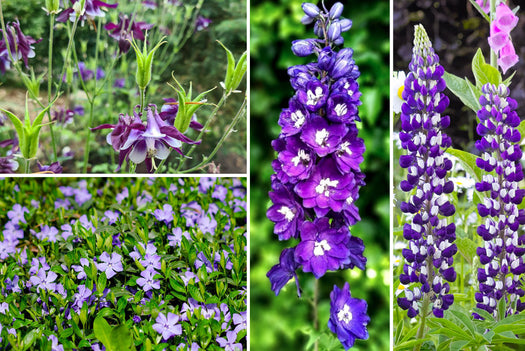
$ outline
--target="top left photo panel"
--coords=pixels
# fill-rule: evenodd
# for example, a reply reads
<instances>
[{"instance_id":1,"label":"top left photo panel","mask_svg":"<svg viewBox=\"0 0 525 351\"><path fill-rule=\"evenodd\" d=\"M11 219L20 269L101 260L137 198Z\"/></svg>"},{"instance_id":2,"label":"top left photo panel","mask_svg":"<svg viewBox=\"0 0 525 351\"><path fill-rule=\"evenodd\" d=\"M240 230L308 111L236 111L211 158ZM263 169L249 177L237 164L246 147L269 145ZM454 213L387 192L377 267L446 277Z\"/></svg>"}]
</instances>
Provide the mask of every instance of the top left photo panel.
<instances>
[{"instance_id":1,"label":"top left photo panel","mask_svg":"<svg viewBox=\"0 0 525 351\"><path fill-rule=\"evenodd\" d=\"M0 174L56 174L103 174L112 173L135 174L246 174L247 166L247 49L247 0L30 0L24 1L0 0Z\"/></svg>"}]
</instances>

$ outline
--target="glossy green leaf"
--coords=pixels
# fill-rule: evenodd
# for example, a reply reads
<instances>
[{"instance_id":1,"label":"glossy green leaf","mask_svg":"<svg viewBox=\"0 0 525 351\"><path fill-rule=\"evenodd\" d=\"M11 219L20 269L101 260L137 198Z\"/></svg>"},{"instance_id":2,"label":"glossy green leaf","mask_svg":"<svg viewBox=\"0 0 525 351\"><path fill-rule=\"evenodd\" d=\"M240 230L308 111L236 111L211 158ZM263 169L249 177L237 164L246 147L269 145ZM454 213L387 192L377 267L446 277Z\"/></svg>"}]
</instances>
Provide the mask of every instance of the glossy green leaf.
<instances>
[{"instance_id":1,"label":"glossy green leaf","mask_svg":"<svg viewBox=\"0 0 525 351\"><path fill-rule=\"evenodd\" d=\"M473 90L471 86L475 87L467 79L463 79L456 76L447 72L445 72L443 76L446 82L448 89L455 95L468 107L476 113L481 107L475 90Z\"/></svg>"},{"instance_id":2,"label":"glossy green leaf","mask_svg":"<svg viewBox=\"0 0 525 351\"><path fill-rule=\"evenodd\" d=\"M500 73L498 69L486 63L481 49L478 49L473 59L472 64L472 69L476 82L476 87L480 88L485 84L489 83L493 84L497 86L502 83L502 78Z\"/></svg>"}]
</instances>

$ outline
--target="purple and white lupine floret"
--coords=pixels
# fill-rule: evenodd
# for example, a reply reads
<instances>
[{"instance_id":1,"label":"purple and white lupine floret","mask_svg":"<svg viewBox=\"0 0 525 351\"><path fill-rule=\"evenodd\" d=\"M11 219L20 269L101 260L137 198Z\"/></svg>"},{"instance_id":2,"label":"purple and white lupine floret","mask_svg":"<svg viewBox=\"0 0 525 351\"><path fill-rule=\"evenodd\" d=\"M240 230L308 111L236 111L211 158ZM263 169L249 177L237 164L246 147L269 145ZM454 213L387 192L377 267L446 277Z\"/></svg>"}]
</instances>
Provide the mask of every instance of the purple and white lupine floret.
<instances>
[{"instance_id":1,"label":"purple and white lupine floret","mask_svg":"<svg viewBox=\"0 0 525 351\"><path fill-rule=\"evenodd\" d=\"M400 189L411 194L408 200L400 204L401 211L409 215L410 221L404 224L403 236L410 243L402 252L406 262L400 275L400 282L408 286L404 291L404 296L397 297L400 308L407 310L408 317L414 317L419 314L420 304L426 296L426 304L432 303L432 311L436 317L443 317L443 313L453 302L454 297L450 292L449 282L455 281L456 275L453 266L453 256L457 251L455 241L455 223L449 224L446 218L454 214L455 210L447 195L454 190L453 182L446 179L447 173L452 167L452 162L445 156L445 149L451 145L451 140L442 130L449 125L450 117L441 115L450 102L443 92L446 87L443 77L444 71L423 26L417 25L415 29L415 36L412 61L409 66L410 72L405 80L401 118L402 129L400 136L402 148L407 150L407 154L400 157L400 167L407 169L407 179L400 183Z\"/></svg>"},{"instance_id":2,"label":"purple and white lupine floret","mask_svg":"<svg viewBox=\"0 0 525 351\"><path fill-rule=\"evenodd\" d=\"M487 83L482 88L480 99L481 109L477 112L480 122L476 129L481 138L475 144L481 154L476 163L481 170L485 171L480 182L476 183L476 191L486 193L482 203L478 204L478 214L486 220L478 227L477 232L484 240L483 246L477 248L477 254L483 267L478 269L479 292L475 294L478 308L485 310L499 319L520 312L525 306L519 299L525 295L519 276L525 272L525 265L523 260L525 236L518 233L519 225L525 223L525 211L517 209L522 200L525 190L520 188L519 183L524 177L520 162L522 154L519 144L521 136L517 128L521 122L515 110L517 106L516 100L509 97L509 90L504 84L496 85ZM498 316L497 305L503 297L506 303L505 316ZM475 318L481 318L477 313Z\"/></svg>"}]
</instances>

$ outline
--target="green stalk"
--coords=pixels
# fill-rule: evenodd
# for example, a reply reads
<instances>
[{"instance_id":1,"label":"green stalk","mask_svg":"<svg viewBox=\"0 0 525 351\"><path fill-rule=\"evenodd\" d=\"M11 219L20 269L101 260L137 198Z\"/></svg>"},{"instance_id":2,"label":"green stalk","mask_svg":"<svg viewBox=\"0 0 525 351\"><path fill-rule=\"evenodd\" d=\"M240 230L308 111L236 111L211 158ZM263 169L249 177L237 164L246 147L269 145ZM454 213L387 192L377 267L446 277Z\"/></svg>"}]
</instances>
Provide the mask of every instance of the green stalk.
<instances>
[{"instance_id":1,"label":"green stalk","mask_svg":"<svg viewBox=\"0 0 525 351\"><path fill-rule=\"evenodd\" d=\"M314 289L313 312L313 326L316 333L319 329L318 314L318 305L319 285L319 280L315 278ZM319 344L318 339L316 339L314 345L314 351L318 351L319 349Z\"/></svg>"},{"instance_id":2,"label":"green stalk","mask_svg":"<svg viewBox=\"0 0 525 351\"><path fill-rule=\"evenodd\" d=\"M69 20L67 23L67 27L69 36L69 40L68 45L66 51L64 66L58 80L59 84L58 88L55 94L55 99L59 93L63 83L62 78L64 75L68 66L70 58L70 54L74 43L74 37L78 26L78 22L79 18L77 17L73 25L71 32L69 30Z\"/></svg>"},{"instance_id":3,"label":"green stalk","mask_svg":"<svg viewBox=\"0 0 525 351\"><path fill-rule=\"evenodd\" d=\"M245 99L243 103L237 113L232 122L215 147L213 151L211 152L209 156L203 158L202 162L196 166L184 171L180 171L180 173L188 173L197 170L201 168L210 161L221 147L228 136L232 131L238 122L245 114L245 109L247 100Z\"/></svg>"},{"instance_id":4,"label":"green stalk","mask_svg":"<svg viewBox=\"0 0 525 351\"><path fill-rule=\"evenodd\" d=\"M490 27L495 18L496 8L496 0L490 0L490 14L489 12L490 21L489 25ZM491 48L490 53L490 65L497 69L498 68L497 59L497 54Z\"/></svg>"},{"instance_id":5,"label":"green stalk","mask_svg":"<svg viewBox=\"0 0 525 351\"><path fill-rule=\"evenodd\" d=\"M24 159L24 172L25 174L29 174L30 172L30 160L28 159Z\"/></svg>"},{"instance_id":6,"label":"green stalk","mask_svg":"<svg viewBox=\"0 0 525 351\"><path fill-rule=\"evenodd\" d=\"M53 48L54 26L55 14L51 12L50 16L50 20L49 24L50 28L49 42L48 55L48 105L52 102L52 81L53 53ZM51 116L50 108L47 112L49 123L52 143L54 162L57 162L58 158L57 155L57 151L55 138Z\"/></svg>"},{"instance_id":7,"label":"green stalk","mask_svg":"<svg viewBox=\"0 0 525 351\"><path fill-rule=\"evenodd\" d=\"M209 117L201 131L195 140L196 141L200 141L203 135L203 134L207 129L214 118L218 111L224 104L228 96L227 96L224 92L223 95L213 111L212 112ZM194 144L186 154L185 157L181 157L181 160L176 170L177 172L180 171L186 160L193 152L197 145L198 144Z\"/></svg>"},{"instance_id":8,"label":"green stalk","mask_svg":"<svg viewBox=\"0 0 525 351\"><path fill-rule=\"evenodd\" d=\"M430 304L430 299L429 294L425 294L423 299L422 306L420 313L421 317L420 324L419 328L417 332L416 339L421 339L423 338L426 326L426 318ZM414 351L419 351L421 347L421 344L419 344L414 347Z\"/></svg>"},{"instance_id":9,"label":"green stalk","mask_svg":"<svg viewBox=\"0 0 525 351\"><path fill-rule=\"evenodd\" d=\"M87 170L89 162L90 144L92 131L89 129L93 126L94 120L94 105L96 97L97 89L97 85L96 72L98 65L98 47L100 39L101 27L101 21L99 18L98 23L98 27L96 39L95 50L95 76L94 83L93 92L89 100L90 104L90 114L88 126L86 130L87 135L86 136L86 141L84 151L84 158L83 173L87 173Z\"/></svg>"}]
</instances>

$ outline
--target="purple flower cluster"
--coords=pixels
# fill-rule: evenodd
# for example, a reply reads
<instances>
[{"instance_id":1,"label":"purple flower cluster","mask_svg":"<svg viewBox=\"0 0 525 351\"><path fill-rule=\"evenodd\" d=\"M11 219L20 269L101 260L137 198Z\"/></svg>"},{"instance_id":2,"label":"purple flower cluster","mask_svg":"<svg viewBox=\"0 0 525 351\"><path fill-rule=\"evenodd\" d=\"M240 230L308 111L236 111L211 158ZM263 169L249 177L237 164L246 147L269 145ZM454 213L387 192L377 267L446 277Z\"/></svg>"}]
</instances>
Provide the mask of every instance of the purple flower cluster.
<instances>
[{"instance_id":1,"label":"purple flower cluster","mask_svg":"<svg viewBox=\"0 0 525 351\"><path fill-rule=\"evenodd\" d=\"M352 236L349 227L360 220L355 201L359 198L358 191L363 184L364 174L359 170L365 148L363 140L359 138L356 123L359 119L358 110L360 94L356 80L360 74L353 58L353 50L347 47L336 51L336 46L344 43L341 33L350 29L351 20L340 18L344 6L338 2L329 10L322 10L312 3L303 3L302 7L305 13L303 24L315 22L314 32L320 38L297 40L292 43L292 50L296 56L317 55L317 61L304 65L292 66L288 70L292 87L296 91L287 108L282 110L279 120L282 132L272 145L279 155L272 165L275 173L272 177L272 191L268 194L273 204L267 211L267 217L275 223L274 232L281 240L300 239L299 245L283 250L279 262L267 274L276 296L291 278L295 278L299 296L300 290L296 272L301 266L304 272L312 272L317 280L328 271L358 267L364 269L366 262L362 240ZM330 325L345 347L353 343L339 326L340 319ZM366 304L351 306L366 315ZM367 319L358 327L354 323L352 328L366 328Z\"/></svg>"},{"instance_id":2,"label":"purple flower cluster","mask_svg":"<svg viewBox=\"0 0 525 351\"><path fill-rule=\"evenodd\" d=\"M398 305L408 312L408 317L415 317L419 312L420 307L418 303L427 296L426 304L432 302L432 309L435 317L443 317L443 311L449 308L454 299L448 282L455 282L456 276L453 266L453 256L457 251L455 240L455 224L447 222L446 217L455 214L455 209L446 196L454 191L454 184L446 178L447 173L452 167L452 162L446 157L444 149L451 145L451 139L442 131L450 124L450 117L441 115L450 102L443 92L446 86L443 76L444 70L422 25L416 25L412 60L409 66L410 72L405 80L401 118L402 130L399 135L403 149L407 150L407 154L400 157L400 165L408 171L407 179L401 182L400 189L411 194L409 200L401 203L400 208L411 220L404 225L403 236L410 244L402 252L406 261L400 279L401 284L413 286L404 290L404 297L398 297Z\"/></svg>"},{"instance_id":3,"label":"purple flower cluster","mask_svg":"<svg viewBox=\"0 0 525 351\"><path fill-rule=\"evenodd\" d=\"M14 22L6 24L6 34L0 28L0 72L5 73L11 66L11 59L9 53L10 51L12 58L15 62L21 59L23 60L26 67L28 67L28 59L35 57L35 54L33 44L39 43L42 39L36 40L29 36L24 35L21 30L19 21L17 20ZM5 39L5 38L7 38L7 44ZM9 52L8 51L8 44L9 46Z\"/></svg>"},{"instance_id":4,"label":"purple flower cluster","mask_svg":"<svg viewBox=\"0 0 525 351\"><path fill-rule=\"evenodd\" d=\"M173 126L161 118L155 105L150 104L146 110L147 118L146 125L142 122L139 111L141 106L136 106L132 118L128 115L120 114L119 120L117 124L104 124L91 129L93 130L106 129L113 129L106 137L108 144L112 145L115 151L119 152L119 165L117 171L121 166L125 159L126 160L139 164L145 161L148 172L153 172L156 168L154 160L156 158L162 160L166 159L170 153L170 147L182 155L182 143L196 144Z\"/></svg>"},{"instance_id":5,"label":"purple flower cluster","mask_svg":"<svg viewBox=\"0 0 525 351\"><path fill-rule=\"evenodd\" d=\"M482 87L482 94L480 98L481 109L477 113L480 122L477 127L477 132L482 138L475 143L482 156L476 160L476 165L485 172L480 182L476 183L476 190L486 193L483 202L478 204L478 214L486 220L478 227L477 232L484 240L484 246L476 249L483 267L478 269L479 292L475 294L477 307L485 310L500 319L523 310L525 303L520 302L520 297L525 295L520 278L525 271L525 265L523 260L525 236L518 233L519 225L525 223L525 210L517 209L525 194L525 190L519 187L519 183L524 177L521 164L522 152L519 145L521 135L517 128L521 122L515 110L517 106L516 100L509 97L509 89L503 84L498 86L488 83ZM497 316L497 304L504 297L506 304L505 316ZM482 318L476 314L476 318Z\"/></svg>"}]
</instances>

